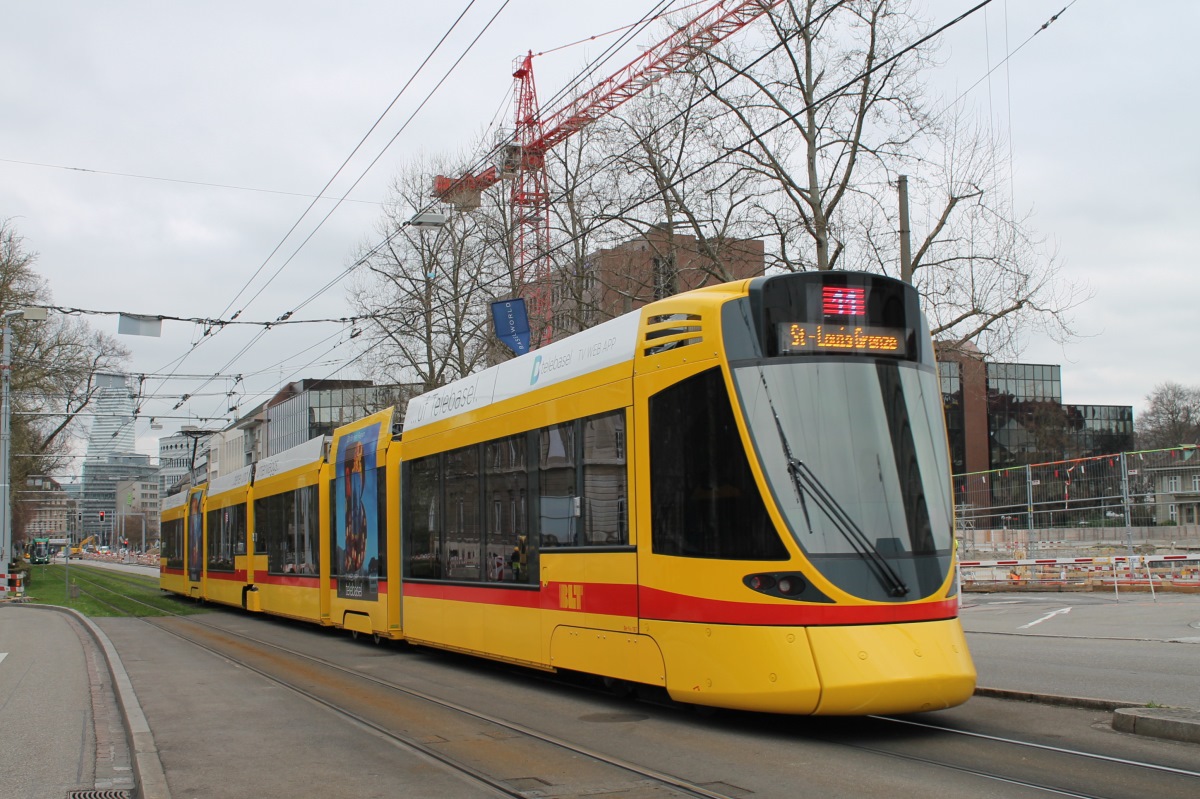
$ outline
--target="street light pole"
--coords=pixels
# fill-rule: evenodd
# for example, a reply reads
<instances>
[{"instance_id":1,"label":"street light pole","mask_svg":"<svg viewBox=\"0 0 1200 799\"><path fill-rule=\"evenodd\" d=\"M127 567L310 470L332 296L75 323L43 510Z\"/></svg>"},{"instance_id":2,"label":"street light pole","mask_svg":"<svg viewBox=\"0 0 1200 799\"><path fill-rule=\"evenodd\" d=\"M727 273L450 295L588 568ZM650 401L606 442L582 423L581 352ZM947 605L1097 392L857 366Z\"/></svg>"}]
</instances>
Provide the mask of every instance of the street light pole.
<instances>
[{"instance_id":1,"label":"street light pole","mask_svg":"<svg viewBox=\"0 0 1200 799\"><path fill-rule=\"evenodd\" d=\"M11 319L24 314L20 310L4 312L3 317L2 361L0 359L0 381L2 385L0 392L0 502L3 506L3 517L0 521L0 562L4 567L0 571L7 572L7 567L11 560L11 547L12 543L11 526L10 477L9 473L11 432L10 427L10 409Z\"/></svg>"},{"instance_id":2,"label":"street light pole","mask_svg":"<svg viewBox=\"0 0 1200 799\"><path fill-rule=\"evenodd\" d=\"M47 313L45 308L21 308L3 312L2 355L0 359L0 452L0 504L3 508L0 517L0 572L7 573L7 566L11 562L13 545L12 524L10 460L11 435L10 388L12 320L16 318L35 320L45 320Z\"/></svg>"}]
</instances>

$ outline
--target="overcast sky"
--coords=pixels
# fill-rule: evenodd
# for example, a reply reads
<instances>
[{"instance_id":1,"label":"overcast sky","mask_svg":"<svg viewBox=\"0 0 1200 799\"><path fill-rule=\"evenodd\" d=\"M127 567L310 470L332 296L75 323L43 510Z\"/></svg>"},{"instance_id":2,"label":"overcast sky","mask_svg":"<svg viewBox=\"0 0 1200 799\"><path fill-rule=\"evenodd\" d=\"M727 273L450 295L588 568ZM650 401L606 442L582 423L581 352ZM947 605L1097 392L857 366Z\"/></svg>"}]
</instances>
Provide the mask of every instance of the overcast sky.
<instances>
[{"instance_id":1,"label":"overcast sky","mask_svg":"<svg viewBox=\"0 0 1200 799\"><path fill-rule=\"evenodd\" d=\"M285 237L470 0L436 4L391 0L238 2L33 0L7 3L0 38L0 213L24 238L59 307L191 318L225 318L240 308L246 321L270 321L301 306L295 318L339 318L350 314L340 276L359 246L376 240L375 227L391 176L416 154L463 154L498 114L505 114L514 56L545 51L635 22L654 4L649 0L610 0L604 3L526 0L478 0L443 49L403 95L324 195L348 201L320 200L285 242ZM998 67L964 99L1012 144L1013 198L1060 259L1065 277L1087 286L1093 297L1074 313L1079 337L1064 347L1029 335L1021 361L1062 364L1064 402L1142 406L1147 392L1165 380L1200 386L1197 349L1200 230L1200 159L1195 141L1196 92L1193 36L1200 27L1200 3L1178 0L1132 4L1115 0L999 0L948 34L940 52L944 65L927 76L932 88L952 98ZM277 327L255 342L261 328L230 328L194 347L202 330L195 324L167 321L160 339L124 336L132 373L184 375L170 380L148 379L138 449L156 455L149 417L159 417L168 432L191 417L225 417L233 404L247 411L288 380L359 375L335 369L347 350L348 325L334 323ZM543 55L535 62L540 96L551 97L608 39ZM932 0L922 5L939 25L975 4L972 0ZM502 5L503 9L424 107L417 108ZM94 326L116 333L116 317L92 316ZM193 375L223 375L205 387ZM1031 35L1061 10L1061 17L1027 42ZM184 392L196 397L172 411Z\"/></svg>"}]
</instances>

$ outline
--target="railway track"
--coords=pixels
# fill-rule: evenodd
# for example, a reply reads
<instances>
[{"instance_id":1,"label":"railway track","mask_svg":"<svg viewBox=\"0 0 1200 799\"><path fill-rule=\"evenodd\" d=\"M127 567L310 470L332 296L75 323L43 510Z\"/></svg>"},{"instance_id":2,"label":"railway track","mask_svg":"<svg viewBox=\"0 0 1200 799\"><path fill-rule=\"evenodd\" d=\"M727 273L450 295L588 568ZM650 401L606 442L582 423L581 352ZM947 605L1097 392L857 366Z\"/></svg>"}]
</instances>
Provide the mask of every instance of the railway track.
<instances>
[{"instance_id":1,"label":"railway track","mask_svg":"<svg viewBox=\"0 0 1200 799\"><path fill-rule=\"evenodd\" d=\"M477 786L486 796L579 796L616 792L623 797L705 797L716 799L773 794L782 782L814 787L812 772L802 769L789 776L785 752L815 750L831 762L874 764L849 768L921 774L928 785L966 785L978 795L1041 795L1119 799L1123 797L1193 797L1200 788L1200 749L1189 764L1185 748L1182 764L1116 751L1094 751L1047 744L1038 737L991 734L959 724L937 723L938 716L913 718L813 719L722 713L699 720L678 707L622 704L612 718L668 727L682 723L706 746L729 754L728 778L692 777L676 765L669 734L661 752L634 751L594 737L556 734L536 720L488 712L440 691L421 690L402 683L406 670L362 668L363 643L332 647L313 641L325 654L318 654L306 643L312 634L327 642L328 632L268 624L258 627L259 617L219 613L208 616L145 618L143 622L238 665L423 758ZM769 759L780 764L764 774L744 757L747 739L781 754ZM498 676L530 691L554 690L538 684L545 677L531 672ZM562 697L564 703L603 701L576 691ZM250 621L251 631L230 630L229 621ZM471 672L488 680L487 669L473 660ZM389 645L379 655L405 657ZM833 795L827 792L792 791L790 795Z\"/></svg>"},{"instance_id":2,"label":"railway track","mask_svg":"<svg viewBox=\"0 0 1200 799\"><path fill-rule=\"evenodd\" d=\"M623 796L728 798L770 793L749 781L689 780L659 767L539 729L536 725L501 717L453 700L272 639L270 625L252 633L234 631L220 623L231 618L259 618L218 613L209 620L170 613L141 621L255 673L404 748L426 758L492 795L527 797L537 795L569 796L620 790ZM1022 791L1034 795L1107 798L1145 796L1150 785L1156 797L1193 796L1200 787L1200 751L1195 752L1195 767L1057 745L930 721L936 715L916 718L804 719L724 713L706 717L700 726L714 736L768 736L774 745L831 747L979 783L978 791L997 796ZM119 589L138 578L108 575L96 579L76 574L77 581L94 600L127 612L130 602L162 615L162 606L129 599ZM446 741L463 739L465 726L479 740L505 742L502 747L459 748L455 755L447 754ZM589 773L574 793L564 792L560 778L544 779L537 774ZM655 714L679 718L679 707L637 704L653 720ZM514 750L520 751L530 776L511 778ZM534 684L550 678L538 673L522 672L514 679Z\"/></svg>"},{"instance_id":3,"label":"railway track","mask_svg":"<svg viewBox=\"0 0 1200 799\"><path fill-rule=\"evenodd\" d=\"M515 779L496 776L511 771L515 759L530 762L540 773L589 773L582 795L594 793L599 785L643 797L700 797L707 799L729 799L727 794L592 749L452 701L340 665L336 662L189 618L182 625L145 620L160 629L253 672L406 749L436 762L459 776L501 796L530 797L530 790L542 791L552 783L535 775ZM505 743L490 755L451 756L440 743L462 737L465 723L472 738Z\"/></svg>"}]
</instances>

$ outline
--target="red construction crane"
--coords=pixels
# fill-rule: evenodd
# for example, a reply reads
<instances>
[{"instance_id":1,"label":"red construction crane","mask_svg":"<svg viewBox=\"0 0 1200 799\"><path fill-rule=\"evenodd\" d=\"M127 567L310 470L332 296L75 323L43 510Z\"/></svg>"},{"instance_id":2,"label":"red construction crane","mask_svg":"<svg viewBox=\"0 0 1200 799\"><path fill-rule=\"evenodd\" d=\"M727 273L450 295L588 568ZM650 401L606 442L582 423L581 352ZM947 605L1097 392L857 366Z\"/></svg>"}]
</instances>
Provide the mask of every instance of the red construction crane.
<instances>
[{"instance_id":1,"label":"red construction crane","mask_svg":"<svg viewBox=\"0 0 1200 799\"><path fill-rule=\"evenodd\" d=\"M512 256L519 290L526 294L531 327L542 331L537 345L551 340L549 232L549 199L544 159L548 150L661 79L688 64L691 60L778 5L783 0L721 0L679 28L625 66L544 118L540 115L533 73L531 52L515 61L513 75L516 82L515 132L512 143L505 146L499 164L478 174L452 178L440 175L435 178L434 196L463 209L478 207L481 192L505 178L512 181L509 201L514 228Z\"/></svg>"}]
</instances>

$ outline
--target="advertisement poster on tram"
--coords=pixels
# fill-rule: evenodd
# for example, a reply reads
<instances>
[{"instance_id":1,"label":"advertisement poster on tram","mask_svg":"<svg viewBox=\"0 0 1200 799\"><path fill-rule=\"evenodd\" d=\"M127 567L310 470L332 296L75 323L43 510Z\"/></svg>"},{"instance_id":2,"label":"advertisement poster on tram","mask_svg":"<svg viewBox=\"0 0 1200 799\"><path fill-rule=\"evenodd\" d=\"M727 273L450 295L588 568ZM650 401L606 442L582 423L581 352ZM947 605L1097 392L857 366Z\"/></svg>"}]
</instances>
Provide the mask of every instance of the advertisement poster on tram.
<instances>
[{"instance_id":1,"label":"advertisement poster on tram","mask_svg":"<svg viewBox=\"0 0 1200 799\"><path fill-rule=\"evenodd\" d=\"M187 524L187 533L188 549L187 564L189 581L198 583L201 579L203 564L203 552L202 548L203 532L203 520L204 490L198 490L192 492L189 498Z\"/></svg>"},{"instance_id":2,"label":"advertisement poster on tram","mask_svg":"<svg viewBox=\"0 0 1200 799\"><path fill-rule=\"evenodd\" d=\"M377 448L381 426L377 423L340 437L336 460L334 524L336 528L335 540L334 569L337 580L337 590L339 598L374 600L378 598L378 582L381 568L379 510L376 471Z\"/></svg>"}]
</instances>

